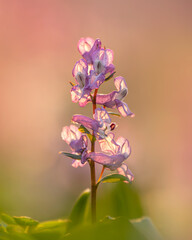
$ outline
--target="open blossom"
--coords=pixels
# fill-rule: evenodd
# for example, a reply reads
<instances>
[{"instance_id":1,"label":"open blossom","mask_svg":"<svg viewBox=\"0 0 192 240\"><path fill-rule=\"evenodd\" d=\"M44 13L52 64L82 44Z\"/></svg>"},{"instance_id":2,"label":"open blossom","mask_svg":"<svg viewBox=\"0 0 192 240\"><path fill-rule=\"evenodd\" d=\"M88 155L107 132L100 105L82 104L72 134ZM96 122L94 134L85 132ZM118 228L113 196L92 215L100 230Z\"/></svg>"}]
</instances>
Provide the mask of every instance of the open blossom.
<instances>
[{"instance_id":1,"label":"open blossom","mask_svg":"<svg viewBox=\"0 0 192 240\"><path fill-rule=\"evenodd\" d=\"M92 64L93 63L93 59L92 57L93 53L101 48L101 43L100 39L93 40L93 39L88 37L86 38L81 38L78 43L78 49L83 58L87 61L88 64Z\"/></svg>"},{"instance_id":2,"label":"open blossom","mask_svg":"<svg viewBox=\"0 0 192 240\"><path fill-rule=\"evenodd\" d=\"M75 65L72 71L72 74L75 79L77 84L72 87L71 92L71 97L73 102L79 102L80 107L84 107L90 99L90 94L93 89L98 89L101 84L105 81L105 76L102 72L98 75L97 76L93 70L92 69L88 75L88 66L87 62L83 59L80 59Z\"/></svg>"},{"instance_id":3,"label":"open blossom","mask_svg":"<svg viewBox=\"0 0 192 240\"><path fill-rule=\"evenodd\" d=\"M105 74L114 72L115 67L114 66L112 63L113 61L113 51L109 49L100 48L102 49L99 50L94 52L93 55L93 67L96 74L104 73Z\"/></svg>"},{"instance_id":4,"label":"open blossom","mask_svg":"<svg viewBox=\"0 0 192 240\"><path fill-rule=\"evenodd\" d=\"M113 72L115 68L113 64L112 65L113 59L113 50L101 48L101 42L98 38L95 41L91 38L81 38L78 44L78 48L80 53L84 59L77 61L72 71L72 74L76 81L76 85L73 86L71 90L71 98L74 103L79 102L80 107L84 107L87 103L91 101L90 95L93 90L99 88L101 84L105 81L105 74Z\"/></svg>"},{"instance_id":5,"label":"open blossom","mask_svg":"<svg viewBox=\"0 0 192 240\"><path fill-rule=\"evenodd\" d=\"M127 95L128 91L127 85L124 78L120 76L114 79L114 84L117 89L117 91L114 91L108 94L98 94L96 99L96 103L99 104L100 104L109 108L114 108L116 107L122 116L126 117L127 116L132 116L134 115L130 110L125 102L122 101L125 97Z\"/></svg>"},{"instance_id":6,"label":"open blossom","mask_svg":"<svg viewBox=\"0 0 192 240\"><path fill-rule=\"evenodd\" d=\"M126 170L126 164L122 163L130 156L131 151L128 140L122 137L119 137L115 142L114 137L114 133L109 133L111 134L108 134L107 138L99 140L100 146L102 151L108 153L108 154L93 152L91 152L87 154L87 158L91 159L97 163L101 164L105 167L113 171L117 169L119 173L125 176L128 176L130 180L134 178L133 177L128 170L128 166Z\"/></svg>"},{"instance_id":7,"label":"open blossom","mask_svg":"<svg viewBox=\"0 0 192 240\"><path fill-rule=\"evenodd\" d=\"M111 123L111 119L109 116L108 112L102 107L103 108L98 108L95 110L94 119L92 119L86 116L80 115L75 115L72 117L72 121L83 125L85 127L93 130L95 135L98 136L100 137L98 138L104 138L106 137L108 132L114 130L115 126L115 123Z\"/></svg>"},{"instance_id":8,"label":"open blossom","mask_svg":"<svg viewBox=\"0 0 192 240\"><path fill-rule=\"evenodd\" d=\"M73 154L80 155L82 156L82 163L84 161L83 159L87 150L88 142L87 136L82 134L78 129L76 126L72 125L68 126L63 127L61 134L62 139L69 145L71 149ZM85 165L81 163L81 161L75 160L73 160L72 166L76 167L81 166Z\"/></svg>"}]
</instances>

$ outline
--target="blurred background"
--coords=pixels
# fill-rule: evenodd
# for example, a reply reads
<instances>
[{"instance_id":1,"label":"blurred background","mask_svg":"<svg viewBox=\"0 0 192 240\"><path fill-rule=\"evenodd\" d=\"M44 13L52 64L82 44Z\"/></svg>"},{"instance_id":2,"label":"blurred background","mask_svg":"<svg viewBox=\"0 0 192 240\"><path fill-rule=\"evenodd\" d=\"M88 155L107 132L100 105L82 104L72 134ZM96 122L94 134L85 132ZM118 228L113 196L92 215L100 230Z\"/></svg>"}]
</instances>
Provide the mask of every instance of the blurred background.
<instances>
[{"instance_id":1,"label":"blurred background","mask_svg":"<svg viewBox=\"0 0 192 240\"><path fill-rule=\"evenodd\" d=\"M104 46L114 50L114 63L116 67L116 76L121 75L127 80L129 93L125 100L135 114L135 118L113 118L119 125L116 133L129 139L132 151L127 163L135 176L134 186L139 194L145 214L151 217L158 228L167 239L190 239L191 232L192 194L191 188L192 130L191 124L192 118L191 104L192 98L192 13L192 2L188 0L165 0L157 1L127 0L95 1L83 0L79 1L71 0L35 0L31 1L19 0L0 0L0 145L0 211L13 215L28 215L39 220L53 219L65 216L69 213L73 202L81 191L89 186L89 167L75 169L71 167L71 160L59 155L59 151L69 151L68 147L61 139L60 134L63 126L69 125L73 114L80 113L90 116L91 109L90 105L83 109L71 102L69 81L74 81L71 72L74 65L81 57L77 49L77 42L82 37L100 38ZM107 93L115 88L112 81L102 85L100 92ZM105 192L114 187L105 184L98 193L98 198L104 197Z\"/></svg>"}]
</instances>

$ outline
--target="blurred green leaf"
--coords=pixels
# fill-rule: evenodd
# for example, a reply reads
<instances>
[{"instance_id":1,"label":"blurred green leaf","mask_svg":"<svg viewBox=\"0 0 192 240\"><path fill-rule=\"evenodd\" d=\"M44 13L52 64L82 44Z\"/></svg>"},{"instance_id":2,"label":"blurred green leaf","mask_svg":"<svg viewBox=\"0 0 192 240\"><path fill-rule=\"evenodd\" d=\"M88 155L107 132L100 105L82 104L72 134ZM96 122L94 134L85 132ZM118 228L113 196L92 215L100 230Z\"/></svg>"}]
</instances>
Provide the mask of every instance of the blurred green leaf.
<instances>
[{"instance_id":1,"label":"blurred green leaf","mask_svg":"<svg viewBox=\"0 0 192 240\"><path fill-rule=\"evenodd\" d=\"M122 175L118 174L112 174L108 175L101 179L97 184L97 187L101 182L106 183L116 183L121 181L122 182L126 181L130 182L130 180L126 177Z\"/></svg>"},{"instance_id":2,"label":"blurred green leaf","mask_svg":"<svg viewBox=\"0 0 192 240\"><path fill-rule=\"evenodd\" d=\"M149 217L145 217L138 219L130 220L131 224L135 227L135 229L145 236L147 240L160 240L164 239L162 237L153 223Z\"/></svg>"},{"instance_id":3,"label":"blurred green leaf","mask_svg":"<svg viewBox=\"0 0 192 240\"><path fill-rule=\"evenodd\" d=\"M9 225L12 224L16 224L16 223L13 217L12 217L7 214L3 213L0 215L0 219L5 223Z\"/></svg>"},{"instance_id":4,"label":"blurred green leaf","mask_svg":"<svg viewBox=\"0 0 192 240\"><path fill-rule=\"evenodd\" d=\"M91 142L96 140L95 136L92 135L87 128L86 128L82 125L80 125L79 130L81 132L87 134L87 135L89 138Z\"/></svg>"},{"instance_id":5,"label":"blurred green leaf","mask_svg":"<svg viewBox=\"0 0 192 240\"><path fill-rule=\"evenodd\" d=\"M77 155L69 153L63 152L59 152L59 154L63 154L68 157L74 159L81 160L81 155Z\"/></svg>"},{"instance_id":6,"label":"blurred green leaf","mask_svg":"<svg viewBox=\"0 0 192 240\"><path fill-rule=\"evenodd\" d=\"M65 228L66 230L66 227L69 222L69 220L65 219L56 219L58 220L54 220L42 222L38 224L35 230L44 230L49 229L60 228L64 229Z\"/></svg>"},{"instance_id":7,"label":"blurred green leaf","mask_svg":"<svg viewBox=\"0 0 192 240\"><path fill-rule=\"evenodd\" d=\"M0 239L3 240L37 240L31 236L27 234L21 233L8 233L10 234L4 233L0 233Z\"/></svg>"},{"instance_id":8,"label":"blurred green leaf","mask_svg":"<svg viewBox=\"0 0 192 240\"><path fill-rule=\"evenodd\" d=\"M47 229L48 230L44 230L39 232L35 232L30 235L34 238L32 239L39 240L58 240L65 239L61 237L64 235L65 235L65 233L61 234L63 233L59 230L51 229L53 230Z\"/></svg>"},{"instance_id":9,"label":"blurred green leaf","mask_svg":"<svg viewBox=\"0 0 192 240\"><path fill-rule=\"evenodd\" d=\"M43 240L50 240L54 239L55 240L59 239L66 234L66 231L68 226L69 220L67 219L59 219L55 220L47 221L39 223L36 227L32 232L31 235L36 238L34 239Z\"/></svg>"},{"instance_id":10,"label":"blurred green leaf","mask_svg":"<svg viewBox=\"0 0 192 240\"><path fill-rule=\"evenodd\" d=\"M29 226L35 226L39 223L38 221L26 216L18 216L20 217L14 216L16 217L13 217L16 223L19 225L24 227Z\"/></svg>"},{"instance_id":11,"label":"blurred green leaf","mask_svg":"<svg viewBox=\"0 0 192 240\"><path fill-rule=\"evenodd\" d=\"M98 188L97 201L97 213L98 219L101 219L108 215L115 217L123 216L128 218L129 219L139 218L143 216L143 210L141 202L138 191L135 187L134 182L131 184L125 184L120 182L116 184L103 184L102 188ZM102 193L104 194L100 194L100 190Z\"/></svg>"},{"instance_id":12,"label":"blurred green leaf","mask_svg":"<svg viewBox=\"0 0 192 240\"><path fill-rule=\"evenodd\" d=\"M107 239L114 240L119 240L117 239L124 240L146 240L146 239L141 233L136 230L128 220L128 219L124 217L123 218L117 217L119 218L108 217L110 216L106 217L101 221L93 225L91 224L83 225L76 227L78 228L73 229L70 235L68 235L66 239L71 240L83 239L84 240L109 240Z\"/></svg>"},{"instance_id":13,"label":"blurred green leaf","mask_svg":"<svg viewBox=\"0 0 192 240\"><path fill-rule=\"evenodd\" d=\"M24 233L24 228L22 226L18 225L9 225L6 227L6 231L9 233Z\"/></svg>"},{"instance_id":14,"label":"blurred green leaf","mask_svg":"<svg viewBox=\"0 0 192 240\"><path fill-rule=\"evenodd\" d=\"M72 226L75 226L79 224L84 222L86 214L87 207L88 205L88 201L90 194L90 189L85 189L78 198L71 212L70 217L70 218L72 222Z\"/></svg>"},{"instance_id":15,"label":"blurred green leaf","mask_svg":"<svg viewBox=\"0 0 192 240\"><path fill-rule=\"evenodd\" d=\"M0 232L6 232L6 228L0 224Z\"/></svg>"}]
</instances>

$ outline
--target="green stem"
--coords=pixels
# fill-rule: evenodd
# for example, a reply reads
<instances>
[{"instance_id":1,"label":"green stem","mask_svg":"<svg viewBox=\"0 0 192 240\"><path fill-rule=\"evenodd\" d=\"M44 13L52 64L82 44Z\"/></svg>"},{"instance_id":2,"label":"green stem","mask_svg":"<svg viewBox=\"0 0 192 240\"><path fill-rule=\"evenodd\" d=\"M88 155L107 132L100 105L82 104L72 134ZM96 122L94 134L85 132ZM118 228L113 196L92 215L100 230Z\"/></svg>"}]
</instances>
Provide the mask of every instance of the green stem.
<instances>
[{"instance_id":1,"label":"green stem","mask_svg":"<svg viewBox=\"0 0 192 240\"><path fill-rule=\"evenodd\" d=\"M96 221L96 189L97 191L96 182L95 166L95 162L92 160L90 160L90 164L91 178L91 211L92 219L92 223L95 223ZM98 89L96 89L94 93L93 100L92 98L93 110L93 114L95 113L96 105L96 98ZM95 150L95 140L93 136L93 138L91 142L91 152L94 152ZM93 131L92 135L94 136L94 131Z\"/></svg>"}]
</instances>

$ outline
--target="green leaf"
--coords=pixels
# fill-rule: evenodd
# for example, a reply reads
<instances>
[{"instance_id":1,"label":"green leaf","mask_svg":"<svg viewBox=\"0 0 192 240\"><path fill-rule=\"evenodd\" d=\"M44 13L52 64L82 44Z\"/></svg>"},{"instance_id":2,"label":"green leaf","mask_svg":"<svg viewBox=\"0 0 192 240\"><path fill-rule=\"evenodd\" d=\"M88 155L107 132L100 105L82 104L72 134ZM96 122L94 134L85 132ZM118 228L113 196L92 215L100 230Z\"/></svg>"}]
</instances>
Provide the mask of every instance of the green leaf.
<instances>
[{"instance_id":1,"label":"green leaf","mask_svg":"<svg viewBox=\"0 0 192 240\"><path fill-rule=\"evenodd\" d=\"M5 223L9 225L13 225L16 224L16 223L13 217L12 217L7 214L3 213L0 215L0 219Z\"/></svg>"},{"instance_id":2,"label":"green leaf","mask_svg":"<svg viewBox=\"0 0 192 240\"><path fill-rule=\"evenodd\" d=\"M133 220L130 220L131 224L135 227L136 230L145 236L147 240L153 240L153 239L157 240L161 240L163 239L162 237L153 223L149 217L144 217L142 218L137 219Z\"/></svg>"},{"instance_id":3,"label":"green leaf","mask_svg":"<svg viewBox=\"0 0 192 240\"><path fill-rule=\"evenodd\" d=\"M112 174L108 175L101 179L97 184L97 187L101 182L106 183L116 183L122 181L122 182L126 181L130 182L130 180L126 177L122 175L118 174Z\"/></svg>"},{"instance_id":4,"label":"green leaf","mask_svg":"<svg viewBox=\"0 0 192 240\"><path fill-rule=\"evenodd\" d=\"M26 216L18 216L20 217L14 216L16 217L13 217L16 223L19 225L24 227L29 226L35 226L39 223L38 221Z\"/></svg>"},{"instance_id":5,"label":"green leaf","mask_svg":"<svg viewBox=\"0 0 192 240\"><path fill-rule=\"evenodd\" d=\"M111 112L109 112L107 113L115 116L121 117L121 115L117 113Z\"/></svg>"},{"instance_id":6,"label":"green leaf","mask_svg":"<svg viewBox=\"0 0 192 240\"><path fill-rule=\"evenodd\" d=\"M81 132L87 134L87 135L89 138L91 142L96 140L95 136L92 135L87 128L86 128L82 125L80 125L79 130Z\"/></svg>"},{"instance_id":7,"label":"green leaf","mask_svg":"<svg viewBox=\"0 0 192 240\"><path fill-rule=\"evenodd\" d=\"M68 157L74 159L81 160L81 155L77 155L69 153L64 152L60 151L62 152L59 152L59 154L63 154Z\"/></svg>"},{"instance_id":8,"label":"green leaf","mask_svg":"<svg viewBox=\"0 0 192 240\"><path fill-rule=\"evenodd\" d=\"M69 220L67 219L56 219L58 220L54 220L42 222L37 225L36 230L40 230L53 229L62 227L62 229L65 228L66 228L66 227L69 222Z\"/></svg>"},{"instance_id":9,"label":"green leaf","mask_svg":"<svg viewBox=\"0 0 192 240\"><path fill-rule=\"evenodd\" d=\"M105 77L105 81L107 81L111 79L114 75L116 72L114 72L111 74L106 78Z\"/></svg>"},{"instance_id":10,"label":"green leaf","mask_svg":"<svg viewBox=\"0 0 192 240\"><path fill-rule=\"evenodd\" d=\"M87 207L88 205L88 201L90 194L90 189L85 189L78 198L72 210L70 216L71 221L72 219L72 226L74 226L84 222L86 214Z\"/></svg>"}]
</instances>

